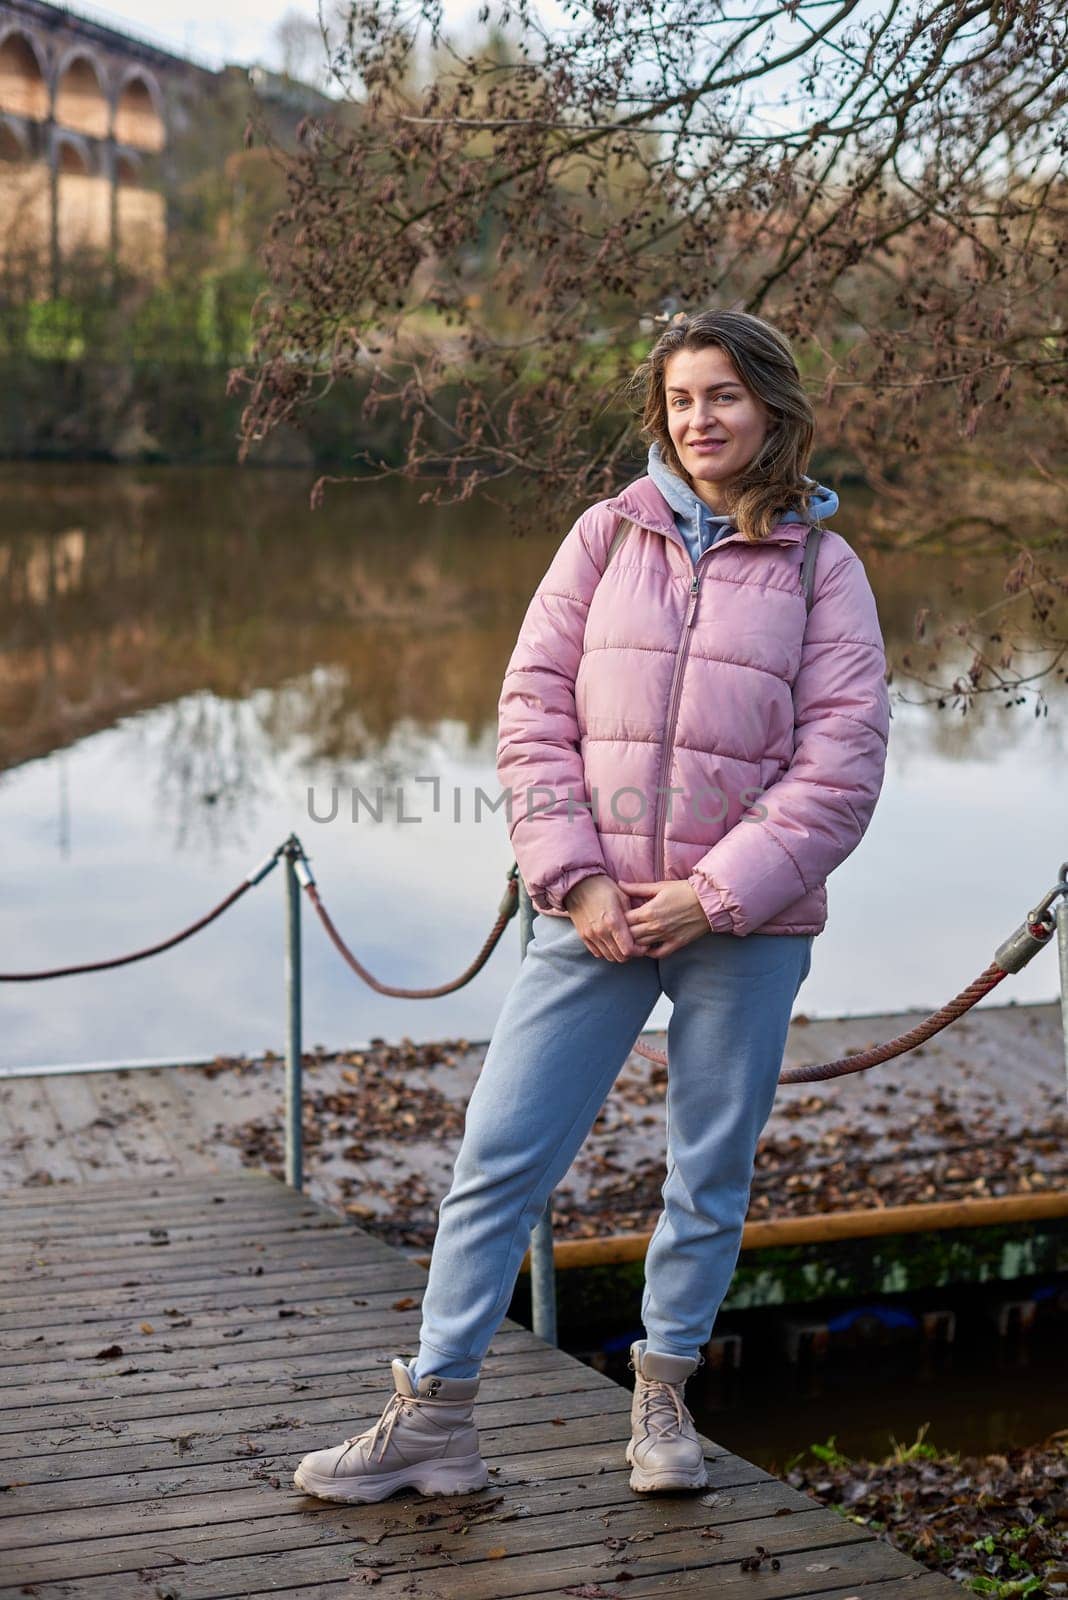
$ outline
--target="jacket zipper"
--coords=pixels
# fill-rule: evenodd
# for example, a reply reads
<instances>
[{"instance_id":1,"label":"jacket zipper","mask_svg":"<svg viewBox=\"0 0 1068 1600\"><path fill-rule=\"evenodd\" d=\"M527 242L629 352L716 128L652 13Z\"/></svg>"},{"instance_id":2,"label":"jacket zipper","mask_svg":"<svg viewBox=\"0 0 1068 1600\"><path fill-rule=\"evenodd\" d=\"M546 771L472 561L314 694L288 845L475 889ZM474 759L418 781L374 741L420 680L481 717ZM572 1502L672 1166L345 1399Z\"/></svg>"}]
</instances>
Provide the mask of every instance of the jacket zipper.
<instances>
[{"instance_id":1,"label":"jacket zipper","mask_svg":"<svg viewBox=\"0 0 1068 1600\"><path fill-rule=\"evenodd\" d=\"M715 546L713 545L699 556L690 586L688 604L675 657L657 788L654 828L654 881L663 881L666 874L664 855L667 807L666 779L670 772L674 741L675 727L678 715L683 672L688 654L700 588L698 568Z\"/></svg>"},{"instance_id":2,"label":"jacket zipper","mask_svg":"<svg viewBox=\"0 0 1068 1600\"><path fill-rule=\"evenodd\" d=\"M694 567L687 608L677 650L669 698L668 711L658 779L654 824L654 881L664 881L666 874L664 847L666 828L667 797L665 781L670 770L681 690L682 676L688 654L699 594L700 581L698 574L701 563L715 550L737 535L732 534L711 544L699 557Z\"/></svg>"}]
</instances>

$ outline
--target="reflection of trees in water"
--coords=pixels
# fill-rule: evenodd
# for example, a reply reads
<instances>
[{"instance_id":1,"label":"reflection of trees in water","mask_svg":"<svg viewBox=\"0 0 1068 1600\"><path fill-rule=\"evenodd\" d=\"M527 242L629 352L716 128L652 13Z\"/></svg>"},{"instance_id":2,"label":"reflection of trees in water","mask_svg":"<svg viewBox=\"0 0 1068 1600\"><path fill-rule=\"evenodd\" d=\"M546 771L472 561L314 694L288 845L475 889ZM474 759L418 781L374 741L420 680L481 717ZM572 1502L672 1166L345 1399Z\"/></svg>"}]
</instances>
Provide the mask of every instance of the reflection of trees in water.
<instances>
[{"instance_id":1,"label":"reflection of trees in water","mask_svg":"<svg viewBox=\"0 0 1068 1600\"><path fill-rule=\"evenodd\" d=\"M933 737L940 722L971 724L973 714L983 719L992 707L1010 706L1009 713L997 712L1002 722L1028 722L1035 714L1055 717L1063 706L1068 677L1068 587L1059 590L1042 580L1023 551L1009 577L1003 571L1004 554L973 554L966 545L949 554L876 550L865 553L893 675L891 695L894 701L929 708Z\"/></svg>"},{"instance_id":2,"label":"reflection of trees in water","mask_svg":"<svg viewBox=\"0 0 1068 1600\"><path fill-rule=\"evenodd\" d=\"M15 764L108 725L119 715L206 689L237 698L326 664L343 664L360 698L360 716L333 735L360 751L360 719L380 744L398 716L460 716L477 731L496 713L490 679L503 673L514 624L552 549L495 537L492 508L465 508L462 521L431 508L408 506L403 493L373 493L361 502L359 519L342 503L313 518L306 505L306 486L290 474L109 471L93 478L57 468L54 481L20 466L0 511L0 705L6 730L2 758ZM64 586L39 582L65 535L49 528L52 519L68 523L75 503L87 528L76 571ZM34 689L54 677L47 708ZM448 637L447 652L427 641Z\"/></svg>"},{"instance_id":3,"label":"reflection of trees in water","mask_svg":"<svg viewBox=\"0 0 1068 1600\"><path fill-rule=\"evenodd\" d=\"M1036 718L1032 709L1004 708L990 698L979 698L965 714L948 710L932 714L926 707L908 705L895 707L890 739L890 752L899 766L935 759L948 762L993 762L1013 755L1019 762L1021 785L1026 784L1029 762L1033 762L1035 774L1064 773L1068 759L1068 726L1062 713L1064 697L1052 700L1049 715Z\"/></svg>"},{"instance_id":4,"label":"reflection of trees in water","mask_svg":"<svg viewBox=\"0 0 1068 1600\"><path fill-rule=\"evenodd\" d=\"M372 486L355 498L332 496L323 512L309 513L304 482L293 474L62 469L2 468L7 494L0 507L0 758L15 763L60 747L139 708L176 705L175 749L168 753L167 794L186 797L187 826L217 832L229 806L251 805L263 776L253 776L261 738L277 753L295 753L306 770L336 770L347 783L354 765L385 785L415 767L443 721L465 727L471 749L494 736L500 682L524 609L564 530L547 528L545 538L511 539L494 507L476 504L446 509L416 505L407 486ZM991 607L992 654L1030 626L1026 594L1005 601L999 560L874 549L865 555L894 672L892 694L918 695L900 664L924 671L931 635L984 606ZM1033 722L1031 703L1003 711L994 697L979 697L965 718L949 707L901 723L930 750L960 756L1020 742ZM237 743L220 708L186 726L192 697L206 694L234 707L254 696L260 733ZM1064 713L1064 677L1041 684L1052 704L1044 730ZM952 670L966 673L975 642L957 639Z\"/></svg>"},{"instance_id":5,"label":"reflection of trees in water","mask_svg":"<svg viewBox=\"0 0 1068 1600\"><path fill-rule=\"evenodd\" d=\"M275 749L293 754L301 765L327 766L341 771L340 764L347 760L362 761L373 752L378 741L370 729L348 671L338 663L320 667L271 691L261 691L256 697L263 733Z\"/></svg>"},{"instance_id":6,"label":"reflection of trees in water","mask_svg":"<svg viewBox=\"0 0 1068 1600\"><path fill-rule=\"evenodd\" d=\"M250 835L256 822L258 806L266 786L265 748L256 725L254 710L248 703L226 700L204 693L184 698L157 713L164 723L152 730L158 742L158 770L155 788L160 813L174 819L176 845L180 849L204 843L214 851L222 842L241 842Z\"/></svg>"},{"instance_id":7,"label":"reflection of trees in water","mask_svg":"<svg viewBox=\"0 0 1068 1600\"><path fill-rule=\"evenodd\" d=\"M127 741L138 750L141 766L155 773L154 791L159 814L172 822L178 849L240 844L253 834L266 799L277 790L279 768L300 777L300 821L305 813L307 788L314 790L316 812L329 812L336 787L341 810L348 815L356 789L363 797L361 808L373 807L386 821L402 806L406 814L429 808L433 797L430 786L414 786L415 776L438 776L442 753L454 766L467 755L492 766L495 738L471 742L468 729L437 719L421 722L401 719L380 736L369 729L351 700L351 687L341 669L321 669L238 702L206 692L188 696L126 724Z\"/></svg>"},{"instance_id":8,"label":"reflection of trees in water","mask_svg":"<svg viewBox=\"0 0 1068 1600\"><path fill-rule=\"evenodd\" d=\"M335 786L347 796L358 787L387 815L397 809L397 786L406 786L402 803L407 811L432 794L429 784L420 792L411 787L414 776L434 776L443 753L454 767L468 760L481 767L494 762L496 738L496 721L477 736L469 725L429 711L417 717L402 713L383 725L372 726L361 711L359 695L344 669L338 667L317 669L305 677L256 696L259 726L276 756L284 758L317 796L317 809L330 809L330 792Z\"/></svg>"}]
</instances>

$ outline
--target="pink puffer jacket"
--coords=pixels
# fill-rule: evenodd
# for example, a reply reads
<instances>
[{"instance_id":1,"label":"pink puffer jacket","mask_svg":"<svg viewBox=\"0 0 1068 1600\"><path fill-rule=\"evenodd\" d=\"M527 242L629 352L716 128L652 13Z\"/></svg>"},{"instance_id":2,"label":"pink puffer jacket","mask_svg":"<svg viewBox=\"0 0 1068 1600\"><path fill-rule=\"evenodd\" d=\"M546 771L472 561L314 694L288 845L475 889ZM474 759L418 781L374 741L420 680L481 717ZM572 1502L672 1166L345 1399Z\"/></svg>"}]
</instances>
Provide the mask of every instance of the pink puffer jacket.
<instances>
[{"instance_id":1,"label":"pink puffer jacket","mask_svg":"<svg viewBox=\"0 0 1068 1600\"><path fill-rule=\"evenodd\" d=\"M688 878L717 933L818 934L827 922L826 878L856 847L870 822L883 781L889 725L885 653L874 599L862 562L840 535L825 529L817 558L813 607L807 615L800 574L807 524L783 521L756 545L732 533L705 550L695 569L667 503L649 476L585 510L566 536L530 603L506 671L499 703L498 776L509 797L509 831L519 868L536 910L566 917L563 898L575 883L594 873L635 881ZM606 556L622 514L636 523L604 572Z\"/></svg>"}]
</instances>

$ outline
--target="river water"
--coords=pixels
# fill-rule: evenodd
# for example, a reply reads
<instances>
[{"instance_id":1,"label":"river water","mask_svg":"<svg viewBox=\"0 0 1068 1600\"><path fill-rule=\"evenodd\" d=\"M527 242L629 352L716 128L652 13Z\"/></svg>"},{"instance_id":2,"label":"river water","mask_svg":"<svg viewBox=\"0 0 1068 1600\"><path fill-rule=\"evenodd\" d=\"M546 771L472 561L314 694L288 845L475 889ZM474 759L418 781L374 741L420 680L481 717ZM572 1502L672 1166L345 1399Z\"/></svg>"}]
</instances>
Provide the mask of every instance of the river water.
<instances>
[{"instance_id":1,"label":"river water","mask_svg":"<svg viewBox=\"0 0 1068 1600\"><path fill-rule=\"evenodd\" d=\"M327 907L357 953L380 979L407 987L439 984L468 963L491 926L512 859L504 817L476 797L495 798L496 701L524 606L567 526L517 540L494 505L422 506L410 485L377 484L337 490L313 513L301 473L8 464L0 473L0 834L3 840L0 969L24 970L108 956L160 939L207 910L294 829L306 843ZM938 1005L979 973L1068 858L1064 678L1047 683L1048 713L985 698L968 714L907 703L924 692L900 678L892 686L894 717L885 790L865 840L829 881L830 916L796 1009L816 1017ZM2 989L0 1065L281 1050L284 1038L283 889L277 872L205 933L154 961L112 973ZM482 974L459 994L427 1003L382 999L360 985L309 921L305 921L305 1042L335 1048L383 1038L487 1037L519 959L515 923ZM978 605L1004 607L1003 561L866 549L861 500L846 493L836 527L864 553L892 660L923 655L912 634L917 606L954 620ZM1000 987L993 1000L1051 1000L1058 990L1052 950Z\"/></svg>"}]
</instances>

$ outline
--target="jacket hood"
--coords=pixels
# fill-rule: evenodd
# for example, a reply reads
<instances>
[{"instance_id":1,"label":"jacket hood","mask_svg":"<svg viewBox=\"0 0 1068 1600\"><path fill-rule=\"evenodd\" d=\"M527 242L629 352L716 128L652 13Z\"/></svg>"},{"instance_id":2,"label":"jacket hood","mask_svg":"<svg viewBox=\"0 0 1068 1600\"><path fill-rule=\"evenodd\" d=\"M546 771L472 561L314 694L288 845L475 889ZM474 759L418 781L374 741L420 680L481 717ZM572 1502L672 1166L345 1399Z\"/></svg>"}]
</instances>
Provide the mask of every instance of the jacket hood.
<instances>
[{"instance_id":1,"label":"jacket hood","mask_svg":"<svg viewBox=\"0 0 1068 1600\"><path fill-rule=\"evenodd\" d=\"M647 472L649 477L673 512L679 531L695 556L733 531L729 516L713 513L687 483L664 462L659 444L654 440L649 446ZM806 484L815 484L815 491L810 502L811 515L823 521L834 514L839 506L839 497L833 490L806 476ZM783 513L781 522L808 524L798 511L790 509Z\"/></svg>"},{"instance_id":2,"label":"jacket hood","mask_svg":"<svg viewBox=\"0 0 1068 1600\"><path fill-rule=\"evenodd\" d=\"M809 513L821 522L834 515L840 506L839 495L832 489L805 475L804 482L814 485L814 491L809 502ZM797 510L790 509L784 513L784 521L805 521Z\"/></svg>"}]
</instances>

